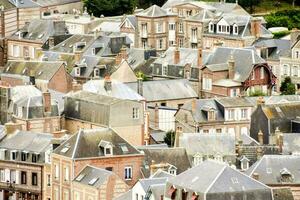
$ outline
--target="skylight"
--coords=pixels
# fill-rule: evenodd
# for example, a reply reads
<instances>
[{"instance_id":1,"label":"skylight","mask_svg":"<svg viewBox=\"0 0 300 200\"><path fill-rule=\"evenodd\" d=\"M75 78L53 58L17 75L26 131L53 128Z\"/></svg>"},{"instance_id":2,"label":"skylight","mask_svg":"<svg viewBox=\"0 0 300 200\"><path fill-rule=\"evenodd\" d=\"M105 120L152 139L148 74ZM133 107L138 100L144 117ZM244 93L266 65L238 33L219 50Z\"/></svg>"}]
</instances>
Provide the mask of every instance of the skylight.
<instances>
[{"instance_id":1,"label":"skylight","mask_svg":"<svg viewBox=\"0 0 300 200\"><path fill-rule=\"evenodd\" d=\"M81 181L85 176L85 174L80 174L76 179L76 181Z\"/></svg>"},{"instance_id":2,"label":"skylight","mask_svg":"<svg viewBox=\"0 0 300 200\"><path fill-rule=\"evenodd\" d=\"M124 153L128 153L128 151L129 151L127 146L125 145L127 144L120 144L120 147L123 152Z\"/></svg>"},{"instance_id":3,"label":"skylight","mask_svg":"<svg viewBox=\"0 0 300 200\"><path fill-rule=\"evenodd\" d=\"M94 185L98 179L99 178L92 178L94 179L90 180L88 184L90 185Z\"/></svg>"}]
</instances>

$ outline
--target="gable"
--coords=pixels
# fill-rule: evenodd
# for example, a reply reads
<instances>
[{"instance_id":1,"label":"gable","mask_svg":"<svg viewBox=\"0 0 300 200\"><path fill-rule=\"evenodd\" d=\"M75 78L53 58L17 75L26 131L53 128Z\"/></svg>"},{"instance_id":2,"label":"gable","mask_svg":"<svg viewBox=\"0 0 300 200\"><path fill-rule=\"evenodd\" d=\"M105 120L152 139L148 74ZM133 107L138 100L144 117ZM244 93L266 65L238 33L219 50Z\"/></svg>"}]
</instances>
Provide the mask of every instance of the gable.
<instances>
[{"instance_id":1,"label":"gable","mask_svg":"<svg viewBox=\"0 0 300 200\"><path fill-rule=\"evenodd\" d=\"M136 30L135 29L135 28L128 18L127 18L120 24L120 28L124 28L128 29L128 28Z\"/></svg>"},{"instance_id":2,"label":"gable","mask_svg":"<svg viewBox=\"0 0 300 200\"><path fill-rule=\"evenodd\" d=\"M223 18L221 18L217 24L218 25L220 25L229 26L229 25L225 19Z\"/></svg>"},{"instance_id":3,"label":"gable","mask_svg":"<svg viewBox=\"0 0 300 200\"><path fill-rule=\"evenodd\" d=\"M116 71L112 73L111 78L119 81L124 83L129 82L136 82L137 80L137 78L134 72L126 60L123 60L119 67Z\"/></svg>"}]
</instances>

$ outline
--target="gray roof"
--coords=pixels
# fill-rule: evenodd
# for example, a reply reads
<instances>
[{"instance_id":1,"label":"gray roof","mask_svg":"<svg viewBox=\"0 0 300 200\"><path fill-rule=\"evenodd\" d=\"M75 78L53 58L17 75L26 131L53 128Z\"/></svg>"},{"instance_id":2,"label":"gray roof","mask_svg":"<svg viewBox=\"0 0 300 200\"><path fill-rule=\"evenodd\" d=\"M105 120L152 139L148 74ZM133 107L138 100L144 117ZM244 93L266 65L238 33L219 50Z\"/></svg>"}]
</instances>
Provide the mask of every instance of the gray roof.
<instances>
[{"instance_id":1,"label":"gray roof","mask_svg":"<svg viewBox=\"0 0 300 200\"><path fill-rule=\"evenodd\" d=\"M2 140L2 139L6 134L5 126L1 125L0 126L0 140Z\"/></svg>"},{"instance_id":2,"label":"gray roof","mask_svg":"<svg viewBox=\"0 0 300 200\"><path fill-rule=\"evenodd\" d=\"M156 142L159 143L163 143L164 141L165 135L166 137L166 132L164 131L152 131L152 133L150 133L150 137Z\"/></svg>"},{"instance_id":3,"label":"gray roof","mask_svg":"<svg viewBox=\"0 0 300 200\"><path fill-rule=\"evenodd\" d=\"M225 64L229 61L232 56L235 61L235 75L233 80L241 82L244 82L249 76L255 64L259 64L266 63L266 61L259 56L253 48L233 48L221 47L219 48L218 48L210 55L205 64L206 65Z\"/></svg>"},{"instance_id":4,"label":"gray roof","mask_svg":"<svg viewBox=\"0 0 300 200\"><path fill-rule=\"evenodd\" d=\"M93 157L104 157L104 150L99 147L100 142L103 141L107 142L111 144L113 148L112 152L113 156L118 156L122 155L124 156L129 155L127 156L134 155L141 155L141 153L131 145L127 141L121 137L113 130L109 128L100 128L96 129L84 130L79 130L79 132L63 143L59 147L55 149L54 153L74 159L81 159Z\"/></svg>"},{"instance_id":5,"label":"gray roof","mask_svg":"<svg viewBox=\"0 0 300 200\"><path fill-rule=\"evenodd\" d=\"M116 176L113 172L103 169L95 167L96 166L87 165L83 170L79 172L79 173L73 180L73 182L79 183L97 188L100 188L103 184L107 184L108 179L112 176ZM94 180L95 180L95 182L91 181Z\"/></svg>"},{"instance_id":6,"label":"gray roof","mask_svg":"<svg viewBox=\"0 0 300 200\"><path fill-rule=\"evenodd\" d=\"M159 169L150 177L153 178L170 178L175 176L163 170Z\"/></svg>"},{"instance_id":7,"label":"gray roof","mask_svg":"<svg viewBox=\"0 0 300 200\"><path fill-rule=\"evenodd\" d=\"M37 133L22 131L16 131L15 133L9 134L0 142L0 147L4 149L13 150L26 151L34 153L40 153L45 152L46 149L51 145L52 139L52 134L41 133Z\"/></svg>"},{"instance_id":8,"label":"gray roof","mask_svg":"<svg viewBox=\"0 0 300 200\"><path fill-rule=\"evenodd\" d=\"M164 195L165 189L165 185L167 184L163 183L165 184L158 184L152 185L150 186L148 191L147 194L147 195L151 194L152 197L156 200L161 199L161 196Z\"/></svg>"},{"instance_id":9,"label":"gray roof","mask_svg":"<svg viewBox=\"0 0 300 200\"><path fill-rule=\"evenodd\" d=\"M266 59L279 60L280 57L284 56L288 56L290 53L291 48L290 50L291 45L289 40L275 39L261 39L257 41L252 45L255 46L257 48L267 48L268 50L268 58Z\"/></svg>"},{"instance_id":10,"label":"gray roof","mask_svg":"<svg viewBox=\"0 0 300 200\"><path fill-rule=\"evenodd\" d=\"M112 200L132 200L132 190L130 190L126 192L121 195L120 195Z\"/></svg>"},{"instance_id":11,"label":"gray roof","mask_svg":"<svg viewBox=\"0 0 300 200\"><path fill-rule=\"evenodd\" d=\"M239 141L240 139L243 143L243 145L249 145L254 146L259 145L259 143L249 135L244 133L243 132L240 136Z\"/></svg>"},{"instance_id":12,"label":"gray roof","mask_svg":"<svg viewBox=\"0 0 300 200\"><path fill-rule=\"evenodd\" d=\"M201 199L206 196L206 199L221 199L219 196L215 196L215 198L211 195L228 194L226 195L235 194L243 194L252 193L252 195L257 195L256 198L251 199L272 199L271 189L263 184L253 179L230 167L226 165L213 161L205 161L195 167L190 169L175 177L168 180L168 185L174 185L178 189L183 188L189 191L195 192L199 195Z\"/></svg>"},{"instance_id":13,"label":"gray roof","mask_svg":"<svg viewBox=\"0 0 300 200\"><path fill-rule=\"evenodd\" d=\"M104 87L105 83L105 80L91 80L83 84L83 90L86 91L99 94L102 95L122 99L134 100L141 101L145 99L141 96L134 90L129 87L125 84L116 80L111 80L112 86L112 87L111 91L107 91Z\"/></svg>"},{"instance_id":14,"label":"gray roof","mask_svg":"<svg viewBox=\"0 0 300 200\"><path fill-rule=\"evenodd\" d=\"M234 156L235 154L235 136L234 134L224 133L213 133L209 134L203 133L185 133L180 137L179 138L179 146L185 148L189 156L193 157L195 154L208 155L213 155Z\"/></svg>"},{"instance_id":15,"label":"gray roof","mask_svg":"<svg viewBox=\"0 0 300 200\"><path fill-rule=\"evenodd\" d=\"M183 79L179 80L175 80L166 80L144 81L143 84L143 96L146 100L148 102L161 101L166 100L187 99L193 98L197 98L198 96L197 94L191 86L188 80ZM137 83L126 83L129 87L135 91L137 91Z\"/></svg>"},{"instance_id":16,"label":"gray roof","mask_svg":"<svg viewBox=\"0 0 300 200\"><path fill-rule=\"evenodd\" d=\"M300 167L299 165L300 161L300 156L290 155L264 155L261 159L251 166L246 172L249 176L252 176L256 172L259 176L259 181L265 184L276 185L281 185L285 183L281 181L281 176L284 172L288 172L292 177L292 178L291 182L286 183L289 184L299 184L300 182L300 177L299 173Z\"/></svg>"},{"instance_id":17,"label":"gray roof","mask_svg":"<svg viewBox=\"0 0 300 200\"><path fill-rule=\"evenodd\" d=\"M283 153L286 154L299 154L300 152L300 134L296 133L284 133L283 136Z\"/></svg>"},{"instance_id":18,"label":"gray roof","mask_svg":"<svg viewBox=\"0 0 300 200\"><path fill-rule=\"evenodd\" d=\"M251 107L253 106L252 102L250 102L247 98L239 97L227 97L223 98L216 98L216 101L224 107L226 108L235 107Z\"/></svg>"},{"instance_id":19,"label":"gray roof","mask_svg":"<svg viewBox=\"0 0 300 200\"><path fill-rule=\"evenodd\" d=\"M166 177L164 178L151 178L143 179L139 179L139 183L140 183L145 192L147 192L151 185L161 184L166 183L167 179Z\"/></svg>"},{"instance_id":20,"label":"gray roof","mask_svg":"<svg viewBox=\"0 0 300 200\"><path fill-rule=\"evenodd\" d=\"M141 147L139 147L139 150L143 151L145 155L145 158L144 163L141 170L144 176L144 177L148 177L151 175L150 172L150 166L154 160L155 165L156 164L164 163L166 164L167 163L176 167L177 169L177 174L179 174L191 167L186 151L184 148L165 148L157 149L159 148L151 149Z\"/></svg>"},{"instance_id":21,"label":"gray roof","mask_svg":"<svg viewBox=\"0 0 300 200\"><path fill-rule=\"evenodd\" d=\"M273 96L264 96L265 104L273 104L286 103L291 102L289 103L295 102L299 102L300 100L300 96L298 95L276 95L278 96L273 95ZM249 100L254 105L256 105L258 97L243 97Z\"/></svg>"},{"instance_id":22,"label":"gray roof","mask_svg":"<svg viewBox=\"0 0 300 200\"><path fill-rule=\"evenodd\" d=\"M136 16L145 17L161 17L168 16L168 15L167 11L163 9L156 5L154 5L145 10L136 14Z\"/></svg>"},{"instance_id":23,"label":"gray roof","mask_svg":"<svg viewBox=\"0 0 300 200\"><path fill-rule=\"evenodd\" d=\"M79 0L21 0L9 0L12 4L18 8L23 8L40 7L44 7L56 5L61 5L70 3L79 2L81 1Z\"/></svg>"}]
</instances>

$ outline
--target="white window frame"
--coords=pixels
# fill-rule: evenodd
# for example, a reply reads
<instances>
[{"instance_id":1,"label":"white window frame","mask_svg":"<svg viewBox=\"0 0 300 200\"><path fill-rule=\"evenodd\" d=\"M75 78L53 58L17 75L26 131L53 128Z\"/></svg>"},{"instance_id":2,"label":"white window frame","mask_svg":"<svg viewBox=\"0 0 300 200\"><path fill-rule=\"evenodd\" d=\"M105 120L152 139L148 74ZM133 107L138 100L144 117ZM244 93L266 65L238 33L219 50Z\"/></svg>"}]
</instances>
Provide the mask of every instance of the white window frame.
<instances>
[{"instance_id":1,"label":"white window frame","mask_svg":"<svg viewBox=\"0 0 300 200\"><path fill-rule=\"evenodd\" d=\"M67 166L65 166L64 169L65 174L64 175L64 181L68 182L70 179L69 167Z\"/></svg>"},{"instance_id":2,"label":"white window frame","mask_svg":"<svg viewBox=\"0 0 300 200\"><path fill-rule=\"evenodd\" d=\"M176 26L175 23L169 23L169 29L170 31L174 30L175 31L176 30Z\"/></svg>"},{"instance_id":3,"label":"white window frame","mask_svg":"<svg viewBox=\"0 0 300 200\"><path fill-rule=\"evenodd\" d=\"M167 76L168 72L168 66L167 65L163 65L162 68L162 74L163 76Z\"/></svg>"},{"instance_id":4,"label":"white window frame","mask_svg":"<svg viewBox=\"0 0 300 200\"><path fill-rule=\"evenodd\" d=\"M228 120L233 121L231 120L235 120L235 109L228 109Z\"/></svg>"},{"instance_id":5,"label":"white window frame","mask_svg":"<svg viewBox=\"0 0 300 200\"><path fill-rule=\"evenodd\" d=\"M55 177L54 177L57 181L59 178L59 165L58 164L54 164L55 168Z\"/></svg>"},{"instance_id":6,"label":"white window frame","mask_svg":"<svg viewBox=\"0 0 300 200\"><path fill-rule=\"evenodd\" d=\"M127 180L132 180L133 174L132 176L133 169L132 171L132 166L126 166L124 169L124 179Z\"/></svg>"},{"instance_id":7,"label":"white window frame","mask_svg":"<svg viewBox=\"0 0 300 200\"><path fill-rule=\"evenodd\" d=\"M292 68L292 72L294 77L298 77L298 66L295 66L295 64Z\"/></svg>"},{"instance_id":8,"label":"white window frame","mask_svg":"<svg viewBox=\"0 0 300 200\"><path fill-rule=\"evenodd\" d=\"M183 23L181 21L179 24L179 33L183 33L183 28L184 30L183 26Z\"/></svg>"},{"instance_id":9,"label":"white window frame","mask_svg":"<svg viewBox=\"0 0 300 200\"><path fill-rule=\"evenodd\" d=\"M139 119L140 115L139 117L140 114L139 111L141 109L137 108L133 108L132 111L132 118L135 119Z\"/></svg>"},{"instance_id":10,"label":"white window frame","mask_svg":"<svg viewBox=\"0 0 300 200\"><path fill-rule=\"evenodd\" d=\"M210 22L209 25L209 33L214 33L214 23Z\"/></svg>"},{"instance_id":11,"label":"white window frame","mask_svg":"<svg viewBox=\"0 0 300 200\"><path fill-rule=\"evenodd\" d=\"M163 33L163 22L157 22L156 29L156 33Z\"/></svg>"},{"instance_id":12,"label":"white window frame","mask_svg":"<svg viewBox=\"0 0 300 200\"><path fill-rule=\"evenodd\" d=\"M233 26L233 35L238 35L238 27L235 23Z\"/></svg>"},{"instance_id":13,"label":"white window frame","mask_svg":"<svg viewBox=\"0 0 300 200\"><path fill-rule=\"evenodd\" d=\"M94 75L93 73L94 77L99 77L100 75L100 70L97 68L94 69Z\"/></svg>"},{"instance_id":14,"label":"white window frame","mask_svg":"<svg viewBox=\"0 0 300 200\"><path fill-rule=\"evenodd\" d=\"M205 90L210 90L208 91L212 90L212 79L208 78L203 78L203 85L202 89Z\"/></svg>"},{"instance_id":15,"label":"white window frame","mask_svg":"<svg viewBox=\"0 0 300 200\"><path fill-rule=\"evenodd\" d=\"M242 109L241 110L241 119L247 119L248 117L248 109L244 108Z\"/></svg>"}]
</instances>

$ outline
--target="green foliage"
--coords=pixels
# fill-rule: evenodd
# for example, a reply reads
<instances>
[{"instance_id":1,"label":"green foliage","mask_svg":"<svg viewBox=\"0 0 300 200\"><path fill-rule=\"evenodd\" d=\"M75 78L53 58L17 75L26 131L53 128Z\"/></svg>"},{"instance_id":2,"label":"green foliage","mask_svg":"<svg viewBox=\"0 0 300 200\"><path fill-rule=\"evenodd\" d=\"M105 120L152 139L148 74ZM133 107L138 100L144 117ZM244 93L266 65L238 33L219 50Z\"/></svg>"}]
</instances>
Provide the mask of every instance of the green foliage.
<instances>
[{"instance_id":1,"label":"green foliage","mask_svg":"<svg viewBox=\"0 0 300 200\"><path fill-rule=\"evenodd\" d=\"M294 95L296 92L295 84L293 84L290 77L286 77L284 81L281 84L280 91L282 95Z\"/></svg>"},{"instance_id":2,"label":"green foliage","mask_svg":"<svg viewBox=\"0 0 300 200\"><path fill-rule=\"evenodd\" d=\"M275 39L279 39L289 34L291 32L289 31L281 31L279 32L273 33Z\"/></svg>"},{"instance_id":3,"label":"green foliage","mask_svg":"<svg viewBox=\"0 0 300 200\"><path fill-rule=\"evenodd\" d=\"M300 28L300 9L295 9L291 10L287 10L279 11L274 13L268 14L270 15L265 16L265 18L267 22L267 27L286 27L291 30L291 29L296 28Z\"/></svg>"},{"instance_id":4,"label":"green foliage","mask_svg":"<svg viewBox=\"0 0 300 200\"><path fill-rule=\"evenodd\" d=\"M255 11L255 6L258 6L261 1L262 0L240 0L238 1L239 5L240 5L244 8L249 10L251 14L252 13ZM228 1L227 2L235 3L237 1L235 0L230 0Z\"/></svg>"},{"instance_id":5,"label":"green foliage","mask_svg":"<svg viewBox=\"0 0 300 200\"><path fill-rule=\"evenodd\" d=\"M136 6L137 5L136 0L83 0L85 7L87 7L89 13L93 13L95 17L96 16L99 17L102 15L107 16L113 16L122 15L127 13L131 14L134 10Z\"/></svg>"},{"instance_id":6,"label":"green foliage","mask_svg":"<svg viewBox=\"0 0 300 200\"><path fill-rule=\"evenodd\" d=\"M173 147L174 146L175 136L175 131L168 131L165 136L164 138L164 142L167 144L168 144L169 147Z\"/></svg>"},{"instance_id":7,"label":"green foliage","mask_svg":"<svg viewBox=\"0 0 300 200\"><path fill-rule=\"evenodd\" d=\"M139 78L140 78L144 81L148 81L148 77L141 71L137 71L139 72L136 72L136 77Z\"/></svg>"},{"instance_id":8,"label":"green foliage","mask_svg":"<svg viewBox=\"0 0 300 200\"><path fill-rule=\"evenodd\" d=\"M255 90L254 92L250 92L249 96L253 97L260 96L266 96L266 94L260 90Z\"/></svg>"},{"instance_id":9,"label":"green foliage","mask_svg":"<svg viewBox=\"0 0 300 200\"><path fill-rule=\"evenodd\" d=\"M145 9L149 7L150 7L150 6L155 4L156 5L161 6L167 1L165 0L138 0L138 5L140 8L144 8Z\"/></svg>"}]
</instances>

